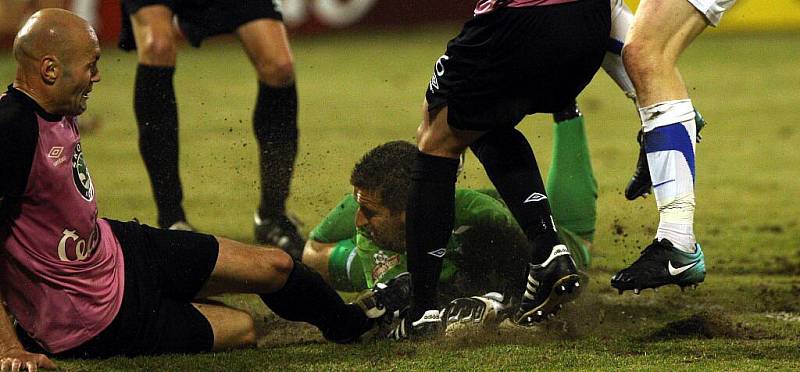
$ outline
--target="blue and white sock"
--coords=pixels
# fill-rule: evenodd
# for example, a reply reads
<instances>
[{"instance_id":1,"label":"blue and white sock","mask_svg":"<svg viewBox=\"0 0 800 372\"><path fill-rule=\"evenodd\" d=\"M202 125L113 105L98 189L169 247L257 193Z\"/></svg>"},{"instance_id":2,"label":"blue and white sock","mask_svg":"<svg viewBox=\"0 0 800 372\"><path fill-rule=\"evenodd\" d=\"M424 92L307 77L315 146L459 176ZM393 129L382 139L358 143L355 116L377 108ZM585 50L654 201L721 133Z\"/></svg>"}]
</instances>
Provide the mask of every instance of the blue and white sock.
<instances>
[{"instance_id":1,"label":"blue and white sock","mask_svg":"<svg viewBox=\"0 0 800 372\"><path fill-rule=\"evenodd\" d=\"M639 109L645 135L645 145L655 197L660 216L660 221L656 235L657 239L668 239L678 249L691 253L695 251L695 239L693 231L693 221L695 205L694 185L695 177L695 147L696 131L695 112L690 99L662 102Z\"/></svg>"}]
</instances>

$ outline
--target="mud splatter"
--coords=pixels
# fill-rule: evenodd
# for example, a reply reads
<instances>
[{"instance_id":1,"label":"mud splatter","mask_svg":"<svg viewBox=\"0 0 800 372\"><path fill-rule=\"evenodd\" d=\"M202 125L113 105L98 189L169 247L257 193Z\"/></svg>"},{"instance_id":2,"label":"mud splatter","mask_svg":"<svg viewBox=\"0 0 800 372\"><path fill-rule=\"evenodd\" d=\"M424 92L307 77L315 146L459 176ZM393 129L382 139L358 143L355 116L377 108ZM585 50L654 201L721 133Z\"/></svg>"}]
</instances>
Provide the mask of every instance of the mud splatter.
<instances>
[{"instance_id":1,"label":"mud splatter","mask_svg":"<svg viewBox=\"0 0 800 372\"><path fill-rule=\"evenodd\" d=\"M772 337L769 333L763 330L754 328L746 324L739 322L735 322L729 317L723 313L714 311L703 311L687 318L671 322L666 325L652 334L646 337L644 341L656 341L680 338L703 338L707 339L720 338L745 339L762 339Z\"/></svg>"}]
</instances>

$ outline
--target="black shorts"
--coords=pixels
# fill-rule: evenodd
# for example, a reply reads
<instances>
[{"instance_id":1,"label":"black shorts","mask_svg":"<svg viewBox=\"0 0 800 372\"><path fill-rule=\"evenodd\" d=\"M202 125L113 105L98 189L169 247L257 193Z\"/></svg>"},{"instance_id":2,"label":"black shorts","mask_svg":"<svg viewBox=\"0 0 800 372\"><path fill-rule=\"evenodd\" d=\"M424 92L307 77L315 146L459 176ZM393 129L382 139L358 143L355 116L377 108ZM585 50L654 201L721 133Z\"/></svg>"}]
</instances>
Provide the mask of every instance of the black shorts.
<instances>
[{"instance_id":1,"label":"black shorts","mask_svg":"<svg viewBox=\"0 0 800 372\"><path fill-rule=\"evenodd\" d=\"M600 66L603 59L610 30L610 5L608 0L580 0L576 2L557 5L516 8L502 8L489 13L476 16L466 22L460 34L448 43L446 53L436 61L433 75L426 93L429 112L434 113L447 106L449 126L460 129L483 130L513 127L528 114L557 112L569 105L589 82Z\"/></svg>"},{"instance_id":2,"label":"black shorts","mask_svg":"<svg viewBox=\"0 0 800 372\"><path fill-rule=\"evenodd\" d=\"M108 220L112 230L122 246L125 269L125 279L123 301L118 314L109 326L94 338L75 348L55 355L59 358L103 358L118 355L132 356L171 353L194 353L212 351L214 336L210 323L191 303L210 277L215 265L219 251L218 242L213 236L198 233L157 229L134 222L123 222ZM20 334L28 350L43 352L26 335Z\"/></svg>"},{"instance_id":3,"label":"black shorts","mask_svg":"<svg viewBox=\"0 0 800 372\"><path fill-rule=\"evenodd\" d=\"M279 7L279 1L266 0L231 1L225 0L121 0L122 10L122 28L120 33L119 46L125 50L132 50L136 49L130 17L143 7L151 5L163 5L169 7L177 17L181 30L192 46L199 47L204 39L212 36L230 33L234 32L238 27L254 20L263 19L283 20L281 11Z\"/></svg>"}]
</instances>

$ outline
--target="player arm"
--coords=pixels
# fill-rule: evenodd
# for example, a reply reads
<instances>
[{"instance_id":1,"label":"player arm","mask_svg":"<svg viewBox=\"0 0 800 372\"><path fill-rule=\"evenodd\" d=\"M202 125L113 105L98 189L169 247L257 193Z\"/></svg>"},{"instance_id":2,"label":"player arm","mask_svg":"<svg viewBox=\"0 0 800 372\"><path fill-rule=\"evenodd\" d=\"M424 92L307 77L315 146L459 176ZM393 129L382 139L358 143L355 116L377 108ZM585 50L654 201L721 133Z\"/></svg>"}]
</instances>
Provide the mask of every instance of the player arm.
<instances>
[{"instance_id":1,"label":"player arm","mask_svg":"<svg viewBox=\"0 0 800 372\"><path fill-rule=\"evenodd\" d=\"M343 291L352 291L359 290L366 286L361 271L361 266L356 257L355 242L357 233L355 225L355 215L359 206L352 195L348 194L326 216L312 231L304 249L302 261L318 271L335 289ZM359 274L353 275L354 271Z\"/></svg>"},{"instance_id":2,"label":"player arm","mask_svg":"<svg viewBox=\"0 0 800 372\"><path fill-rule=\"evenodd\" d=\"M337 243L328 243L310 239L306 243L303 253L302 260L303 263L320 273L325 281L331 284L330 272L328 266L331 254Z\"/></svg>"},{"instance_id":3,"label":"player arm","mask_svg":"<svg viewBox=\"0 0 800 372\"><path fill-rule=\"evenodd\" d=\"M38 367L49 369L55 369L56 365L46 356L42 354L26 352L17 337L11 319L6 309L4 300L0 294L0 359L3 371L18 371L21 367L25 367L29 371L36 371Z\"/></svg>"},{"instance_id":4,"label":"player arm","mask_svg":"<svg viewBox=\"0 0 800 372\"><path fill-rule=\"evenodd\" d=\"M0 201L4 199L20 196L24 193L31 168L38 139L38 125L34 114L21 114L17 112L0 112L0 159L4 159L0 164Z\"/></svg>"}]
</instances>

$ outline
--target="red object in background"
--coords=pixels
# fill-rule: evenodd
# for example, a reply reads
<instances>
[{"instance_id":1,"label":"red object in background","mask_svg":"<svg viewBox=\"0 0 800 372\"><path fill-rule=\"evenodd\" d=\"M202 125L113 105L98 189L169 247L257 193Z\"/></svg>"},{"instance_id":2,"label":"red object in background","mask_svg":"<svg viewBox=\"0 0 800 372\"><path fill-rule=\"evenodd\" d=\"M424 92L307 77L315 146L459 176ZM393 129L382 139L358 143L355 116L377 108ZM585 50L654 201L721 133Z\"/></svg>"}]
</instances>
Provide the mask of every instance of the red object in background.
<instances>
[{"instance_id":1,"label":"red object in background","mask_svg":"<svg viewBox=\"0 0 800 372\"><path fill-rule=\"evenodd\" d=\"M470 18L475 4L474 0L416 0L408 1L386 0L282 0L284 5L284 14L285 20L293 35L301 35L325 33L341 29L379 29L383 28L403 30L422 24L430 24L455 21L462 22ZM102 43L115 43L121 28L120 0L97 0L97 33ZM12 46L13 35L0 35L0 49ZM359 10L358 6L348 8L348 5L358 5L368 4Z\"/></svg>"},{"instance_id":2,"label":"red object in background","mask_svg":"<svg viewBox=\"0 0 800 372\"><path fill-rule=\"evenodd\" d=\"M102 25L99 25L98 36L101 41L116 41L121 28L121 24L120 20L121 16L120 2L115 0L100 0L100 8L98 11L98 19Z\"/></svg>"}]
</instances>

